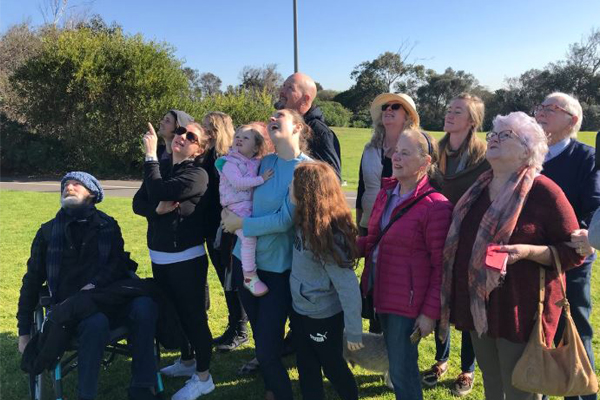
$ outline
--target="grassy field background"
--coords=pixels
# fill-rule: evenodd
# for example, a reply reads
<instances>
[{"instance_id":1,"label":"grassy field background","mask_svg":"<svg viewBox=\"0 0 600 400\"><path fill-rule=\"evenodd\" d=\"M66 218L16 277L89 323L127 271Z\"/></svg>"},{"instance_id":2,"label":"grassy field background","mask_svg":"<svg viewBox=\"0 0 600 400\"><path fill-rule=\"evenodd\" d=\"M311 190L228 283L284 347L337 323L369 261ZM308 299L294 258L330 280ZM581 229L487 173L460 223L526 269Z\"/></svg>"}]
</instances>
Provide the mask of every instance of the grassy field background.
<instances>
[{"instance_id":1,"label":"grassy field background","mask_svg":"<svg viewBox=\"0 0 600 400\"><path fill-rule=\"evenodd\" d=\"M58 194L2 191L0 197L0 399L5 400L27 399L27 377L19 370L20 356L17 351L16 312L21 279L25 271L31 243L40 224L52 218L58 210L59 203ZM252 342L235 351L226 354L214 353L211 371L218 389L204 398L209 399L264 399L262 380L258 376L240 377L235 373L238 367L253 356ZM144 277L151 275L145 239L146 221L131 212L131 199L108 197L99 208L116 218L121 226L126 244L126 249L139 264L138 273ZM348 181L347 191L356 189L361 152L370 135L369 129L334 128L342 143L344 179ZM121 356L108 369L100 374L99 400L125 399L129 378L129 360ZM209 271L209 281L211 293L210 326L214 335L221 334L227 323L225 301L216 275L211 267ZM393 393L385 387L380 376L357 367L353 369L359 388L360 397L364 399L394 399ZM453 350L450 361L450 370L437 388L424 390L424 399L451 399L449 388L459 369L459 336L454 333ZM432 336L421 342L419 363L422 370L428 368L434 361L435 348ZM293 355L285 359L292 380L296 398L300 398L298 378ZM75 399L76 371L65 379L65 399ZM165 379L167 399L184 384L185 378ZM481 376L477 369L475 389L466 399L483 399ZM579 139L593 146L595 133L581 133ZM163 353L162 365L170 363L178 355L174 353ZM600 313L596 308L592 315L592 324L596 328L600 321ZM327 381L326 390L328 399L338 398ZM593 274L592 288L597 288L600 283L598 273ZM597 337L594 342L595 354L599 354L600 346ZM592 290L594 302L598 300L598 290ZM442 133L433 133L438 138Z\"/></svg>"}]
</instances>

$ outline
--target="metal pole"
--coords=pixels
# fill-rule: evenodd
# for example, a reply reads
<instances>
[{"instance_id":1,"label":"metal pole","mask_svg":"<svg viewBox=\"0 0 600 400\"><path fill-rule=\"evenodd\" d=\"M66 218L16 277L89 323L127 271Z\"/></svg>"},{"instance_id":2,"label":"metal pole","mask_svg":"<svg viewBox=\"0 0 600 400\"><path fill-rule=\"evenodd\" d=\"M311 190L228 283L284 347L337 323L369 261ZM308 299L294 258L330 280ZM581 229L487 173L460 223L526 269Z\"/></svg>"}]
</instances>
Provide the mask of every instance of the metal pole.
<instances>
[{"instance_id":1,"label":"metal pole","mask_svg":"<svg viewBox=\"0 0 600 400\"><path fill-rule=\"evenodd\" d=\"M298 34L297 13L297 0L293 0L293 7L294 29L294 72L297 73L298 71Z\"/></svg>"}]
</instances>

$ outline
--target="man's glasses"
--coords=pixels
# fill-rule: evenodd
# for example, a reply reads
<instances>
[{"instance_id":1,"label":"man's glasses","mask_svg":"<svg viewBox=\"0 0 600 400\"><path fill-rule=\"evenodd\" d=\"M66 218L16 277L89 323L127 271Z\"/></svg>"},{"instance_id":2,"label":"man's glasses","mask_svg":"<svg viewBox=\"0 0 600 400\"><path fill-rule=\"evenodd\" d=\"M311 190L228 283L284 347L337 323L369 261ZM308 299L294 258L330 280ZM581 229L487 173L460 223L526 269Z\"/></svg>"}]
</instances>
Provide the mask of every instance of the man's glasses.
<instances>
[{"instance_id":1,"label":"man's glasses","mask_svg":"<svg viewBox=\"0 0 600 400\"><path fill-rule=\"evenodd\" d=\"M402 106L402 105L398 103L388 104L390 103L386 103L382 105L381 108L382 111L385 111L389 108L387 107L391 107L392 110L398 110L403 107Z\"/></svg>"},{"instance_id":2,"label":"man's glasses","mask_svg":"<svg viewBox=\"0 0 600 400\"><path fill-rule=\"evenodd\" d=\"M573 115L572 113L568 111L564 108L555 104L549 104L547 105L539 105L535 107L534 111L534 115L537 115L542 113L542 112L546 114L547 115L554 115L557 111L561 111L572 117Z\"/></svg>"},{"instance_id":3,"label":"man's glasses","mask_svg":"<svg viewBox=\"0 0 600 400\"><path fill-rule=\"evenodd\" d=\"M175 130L175 134L178 135L184 135L185 133L185 139L192 143L196 144L200 144L197 136L195 133L188 131L184 127L180 127Z\"/></svg>"}]
</instances>

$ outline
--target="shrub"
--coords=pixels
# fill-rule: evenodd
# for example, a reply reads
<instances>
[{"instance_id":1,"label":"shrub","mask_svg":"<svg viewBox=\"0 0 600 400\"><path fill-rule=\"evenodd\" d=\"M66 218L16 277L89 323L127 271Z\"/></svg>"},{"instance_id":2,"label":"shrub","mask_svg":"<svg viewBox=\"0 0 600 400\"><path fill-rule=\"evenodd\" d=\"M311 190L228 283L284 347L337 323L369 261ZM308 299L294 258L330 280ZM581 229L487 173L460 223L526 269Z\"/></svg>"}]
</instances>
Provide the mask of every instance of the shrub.
<instances>
[{"instance_id":1,"label":"shrub","mask_svg":"<svg viewBox=\"0 0 600 400\"><path fill-rule=\"evenodd\" d=\"M349 126L352 116L352 112L341 105L340 103L332 101L324 101L317 99L314 102L314 104L320 107L324 115L324 119L328 125L335 126L344 127Z\"/></svg>"}]
</instances>

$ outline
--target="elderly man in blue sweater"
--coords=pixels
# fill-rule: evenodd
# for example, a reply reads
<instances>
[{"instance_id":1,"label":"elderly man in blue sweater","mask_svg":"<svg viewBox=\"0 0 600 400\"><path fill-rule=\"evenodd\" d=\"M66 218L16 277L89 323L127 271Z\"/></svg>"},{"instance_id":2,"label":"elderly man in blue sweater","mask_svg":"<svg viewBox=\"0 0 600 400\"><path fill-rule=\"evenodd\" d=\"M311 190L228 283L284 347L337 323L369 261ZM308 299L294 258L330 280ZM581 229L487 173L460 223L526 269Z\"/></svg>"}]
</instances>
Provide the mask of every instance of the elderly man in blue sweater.
<instances>
[{"instance_id":1,"label":"elderly man in blue sweater","mask_svg":"<svg viewBox=\"0 0 600 400\"><path fill-rule=\"evenodd\" d=\"M543 102L536 108L535 115L537 121L543 128L548 138L549 149L543 167L542 173L554 181L563 190L575 212L581 229L587 229L595 211L600 205L600 174L595 165L595 149L576 140L582 121L582 108L577 99L564 93L556 92L547 96ZM594 357L592 347L592 327L589 319L591 311L591 300L590 289L592 265L595 259L595 253L586 258L583 266L566 272L567 288L567 296L571 305L571 312L577 328L587 352L590 361L594 366ZM561 339L564 326L562 320L555 338ZM571 235L574 240L584 232L576 231ZM585 399L597 399L596 395L578 397ZM577 250L581 254L587 254L581 245Z\"/></svg>"}]
</instances>

